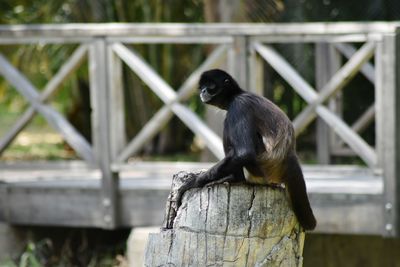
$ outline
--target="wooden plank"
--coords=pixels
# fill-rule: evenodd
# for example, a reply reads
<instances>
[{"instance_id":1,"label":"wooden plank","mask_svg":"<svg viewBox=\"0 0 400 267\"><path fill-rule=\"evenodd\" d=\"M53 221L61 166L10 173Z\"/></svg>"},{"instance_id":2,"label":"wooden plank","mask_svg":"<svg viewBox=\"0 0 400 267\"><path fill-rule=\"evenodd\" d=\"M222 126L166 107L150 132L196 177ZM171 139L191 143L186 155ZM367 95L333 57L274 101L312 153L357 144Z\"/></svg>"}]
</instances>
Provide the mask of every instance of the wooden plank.
<instances>
[{"instance_id":1,"label":"wooden plank","mask_svg":"<svg viewBox=\"0 0 400 267\"><path fill-rule=\"evenodd\" d=\"M323 106L317 106L316 112L348 145L372 168L374 168L377 162L377 158L374 150L346 124L336 115ZM318 95L314 90L280 55L271 48L258 43L254 45L260 54L293 88L297 92L309 103L318 98ZM299 134L298 129L295 128L296 134Z\"/></svg>"},{"instance_id":2,"label":"wooden plank","mask_svg":"<svg viewBox=\"0 0 400 267\"><path fill-rule=\"evenodd\" d=\"M208 169L213 166L216 162L167 162L137 161L139 162L121 163L114 163L112 166L112 170L121 172L122 177L128 178L129 177L133 177L135 172L145 172L153 174L157 173L161 173L167 175L172 175L180 171L191 171L204 170ZM156 172L153 170L157 170Z\"/></svg>"},{"instance_id":3,"label":"wooden plank","mask_svg":"<svg viewBox=\"0 0 400 267\"><path fill-rule=\"evenodd\" d=\"M74 177L69 178L67 169L58 169L51 173L38 170L35 181L18 182L5 184L0 184L0 220L16 224L57 225L83 227L103 227L100 196L101 189L100 174L85 170L74 173ZM312 206L319 222L317 232L322 233L369 234L378 235L382 234L383 220L382 198L383 186L382 177L373 173L370 169L357 166L307 166L303 167ZM201 164L191 163L139 163L131 165L120 166L121 174L121 186L119 190L121 218L119 227L132 227L148 225L161 225L165 201L170 189L172 173L178 170L193 170L192 168L205 167ZM14 170L15 175L27 175L30 173ZM6 188L8 192L8 198L6 203ZM42 181L38 177L48 177ZM98 178L89 178L95 174ZM375 218L371 222L371 215Z\"/></svg>"},{"instance_id":4,"label":"wooden plank","mask_svg":"<svg viewBox=\"0 0 400 267\"><path fill-rule=\"evenodd\" d=\"M109 116L110 120L109 125L110 137L111 161L113 161L124 148L127 142L126 137L125 116L125 112L124 91L123 84L122 62L119 57L115 54L110 46L108 46L106 51L107 55L107 75L109 95L110 114Z\"/></svg>"},{"instance_id":5,"label":"wooden plank","mask_svg":"<svg viewBox=\"0 0 400 267\"><path fill-rule=\"evenodd\" d=\"M194 112L182 105L174 102L177 96L174 90L139 56L121 44L113 44L113 49L130 68L148 85L153 92L157 94L164 103L171 105L171 109L175 114L178 117L183 121L188 128L205 140L206 144L217 157L222 158L224 155L221 139L200 120Z\"/></svg>"},{"instance_id":6,"label":"wooden plank","mask_svg":"<svg viewBox=\"0 0 400 267\"><path fill-rule=\"evenodd\" d=\"M361 70L360 70L369 81L374 84L375 82L375 69L372 63L371 62L367 62L362 66ZM339 44L334 44L334 45L345 57L349 59L356 53L356 49L352 45L348 44L338 43Z\"/></svg>"},{"instance_id":7,"label":"wooden plank","mask_svg":"<svg viewBox=\"0 0 400 267\"><path fill-rule=\"evenodd\" d=\"M358 133L362 133L375 119L376 110L375 103L371 104L366 111L351 125L351 129L355 132ZM345 148L341 148L336 150L339 154L344 155L354 155L354 153L348 153ZM343 145L343 141L339 139L336 143L338 147L344 146Z\"/></svg>"},{"instance_id":8,"label":"wooden plank","mask_svg":"<svg viewBox=\"0 0 400 267\"><path fill-rule=\"evenodd\" d=\"M267 24L261 23L189 23L104 23L95 24L85 23L59 24L1 25L0 28L0 39L8 37L21 38L35 37L44 39L50 37L62 37L66 38L73 37L118 36L136 36L140 35L149 36L184 36L205 35L222 36L239 34L260 35L295 35L299 36L308 34L313 35L365 34L372 33L386 33L393 32L400 23L394 22L339 22L334 23L324 22L317 22L313 23L271 23Z\"/></svg>"},{"instance_id":9,"label":"wooden plank","mask_svg":"<svg viewBox=\"0 0 400 267\"><path fill-rule=\"evenodd\" d=\"M31 107L29 107L18 119L12 126L10 130L3 135L0 140L0 154L2 154L12 142L16 137L26 126L36 113L35 109Z\"/></svg>"},{"instance_id":10,"label":"wooden plank","mask_svg":"<svg viewBox=\"0 0 400 267\"><path fill-rule=\"evenodd\" d=\"M337 156L347 156L345 157L353 156L351 157L357 156L355 152L351 149L346 147L336 147L332 149L332 153Z\"/></svg>"},{"instance_id":11,"label":"wooden plank","mask_svg":"<svg viewBox=\"0 0 400 267\"><path fill-rule=\"evenodd\" d=\"M383 224L382 213L382 195L354 194L317 194L309 193L310 202L318 222L315 232L318 233L345 234L372 235L380 235ZM352 186L350 183L348 186Z\"/></svg>"},{"instance_id":12,"label":"wooden plank","mask_svg":"<svg viewBox=\"0 0 400 267\"><path fill-rule=\"evenodd\" d=\"M352 128L354 131L359 133L363 131L375 118L375 108L373 103L360 117L357 121L353 123ZM360 70L369 81L373 84L375 84L375 66L370 62L366 62ZM350 58L356 51L353 45L347 44L339 43L334 45L346 58Z\"/></svg>"},{"instance_id":13,"label":"wooden plank","mask_svg":"<svg viewBox=\"0 0 400 267\"><path fill-rule=\"evenodd\" d=\"M262 58L264 58L274 69L276 71L293 87L300 96L308 102L312 102L318 95L310 85L297 73L295 69L291 67L289 63L281 56L271 47L260 44L262 43L255 42L253 45Z\"/></svg>"},{"instance_id":14,"label":"wooden plank","mask_svg":"<svg viewBox=\"0 0 400 267\"><path fill-rule=\"evenodd\" d=\"M376 124L377 144L379 159L379 165L383 170L384 180L383 213L385 226L382 230L384 235L391 236L398 236L400 229L400 221L399 217L400 211L399 199L400 185L398 181L398 177L400 173L400 141L398 137L400 134L400 105L399 101L400 97L398 88L400 76L399 64L400 42L399 33L397 30L396 34L391 34L385 35L381 43L379 43L376 55L376 67L377 71L376 86L376 104L377 120Z\"/></svg>"},{"instance_id":15,"label":"wooden plank","mask_svg":"<svg viewBox=\"0 0 400 267\"><path fill-rule=\"evenodd\" d=\"M318 91L321 91L323 87L336 72L340 67L340 58L332 45L327 43L316 43L315 46L315 73L316 87ZM329 164L331 160L332 148L332 139L335 137L329 128L326 124L321 118L317 118L317 128L316 132L317 154L318 164ZM339 95L338 95L329 102L329 109L335 113L339 116L341 115L337 108L338 107L337 102L341 100Z\"/></svg>"},{"instance_id":16,"label":"wooden plank","mask_svg":"<svg viewBox=\"0 0 400 267\"><path fill-rule=\"evenodd\" d=\"M276 43L319 43L324 42L341 44L342 43L361 43L371 41L379 41L381 38L381 34L372 32L372 33L351 34L347 34L343 33L339 35L335 34L306 34L300 35L296 34L286 35L281 34L271 35L253 35L254 41L271 44Z\"/></svg>"},{"instance_id":17,"label":"wooden plank","mask_svg":"<svg viewBox=\"0 0 400 267\"><path fill-rule=\"evenodd\" d=\"M123 61L128 65L131 70L135 72L138 76L164 103L168 103L172 102L175 98L176 93L156 72L152 70L151 66L149 66L141 56L132 50L123 45L115 42L112 46L114 50Z\"/></svg>"},{"instance_id":18,"label":"wooden plank","mask_svg":"<svg viewBox=\"0 0 400 267\"><path fill-rule=\"evenodd\" d=\"M59 160L49 161L24 161L22 160L17 162L13 161L0 161L0 170L10 170L29 171L38 169L41 170L52 169L50 168L57 169L92 169L92 166L88 165L86 162L78 160L58 161Z\"/></svg>"},{"instance_id":19,"label":"wooden plank","mask_svg":"<svg viewBox=\"0 0 400 267\"><path fill-rule=\"evenodd\" d=\"M92 128L94 149L97 157L98 164L102 173L100 198L99 203L99 207L101 207L102 213L101 223L102 227L109 229L113 229L119 224L118 219L118 193L119 183L118 174L111 171L110 165L112 161L111 140L111 125L110 96L109 83L108 79L110 78L107 74L107 66L112 62L108 62L107 51L107 44L103 38L96 38L93 42L89 51L90 85L92 112Z\"/></svg>"},{"instance_id":20,"label":"wooden plank","mask_svg":"<svg viewBox=\"0 0 400 267\"><path fill-rule=\"evenodd\" d=\"M327 109L319 106L316 110L319 116L324 119L324 120L330 127L332 129L346 142L367 165L372 168L375 168L377 164L377 156L373 148L370 146L344 122L334 114Z\"/></svg>"},{"instance_id":21,"label":"wooden plank","mask_svg":"<svg viewBox=\"0 0 400 267\"><path fill-rule=\"evenodd\" d=\"M107 37L107 41L111 43L122 42L120 43L139 44L171 44L169 43L176 44L226 44L234 42L232 36L208 36L201 35L197 36L177 36L173 37L167 36L138 36L116 37Z\"/></svg>"},{"instance_id":22,"label":"wooden plank","mask_svg":"<svg viewBox=\"0 0 400 267\"><path fill-rule=\"evenodd\" d=\"M250 91L260 95L264 95L264 62L260 56L257 53L253 45L254 40L251 38L249 38L248 50L249 54L248 59L249 63L249 89Z\"/></svg>"},{"instance_id":23,"label":"wooden plank","mask_svg":"<svg viewBox=\"0 0 400 267\"><path fill-rule=\"evenodd\" d=\"M87 50L87 45L80 45L63 65L60 69L54 76L46 85L42 92L40 92L40 100L43 102L47 101L56 91L63 82L79 67L84 60ZM15 138L19 132L23 130L30 121L36 114L36 109L29 107L6 134L0 139L0 155Z\"/></svg>"},{"instance_id":24,"label":"wooden plank","mask_svg":"<svg viewBox=\"0 0 400 267\"><path fill-rule=\"evenodd\" d=\"M362 65L366 62L373 56L375 48L375 43L366 43L355 53L349 61L345 63L341 69L333 76L321 90L317 98L311 102L309 102L307 107L296 117L293 123L297 129L301 132L316 118L315 109L318 105L322 105L328 98L335 94L339 91L344 88L357 73L361 69Z\"/></svg>"},{"instance_id":25,"label":"wooden plank","mask_svg":"<svg viewBox=\"0 0 400 267\"><path fill-rule=\"evenodd\" d=\"M235 36L232 46L232 53L230 53L231 59L230 65L232 63L231 70L231 74L242 88L250 88L249 80L248 55L248 36Z\"/></svg>"},{"instance_id":26,"label":"wooden plank","mask_svg":"<svg viewBox=\"0 0 400 267\"><path fill-rule=\"evenodd\" d=\"M2 37L0 32L0 45L11 45L34 44L39 44L37 43L44 44L59 44L61 45L70 44L89 43L92 39L92 37L84 36L79 37L73 36L64 37L60 36L61 37L51 36L42 36L39 34L35 35L31 37L25 37L21 36L15 37Z\"/></svg>"},{"instance_id":27,"label":"wooden plank","mask_svg":"<svg viewBox=\"0 0 400 267\"><path fill-rule=\"evenodd\" d=\"M0 55L0 72L16 89L20 93L29 101L33 108L39 112L55 130L59 132L68 143L77 153L82 158L89 163L94 163L95 161L91 148L87 141L82 136L69 122L52 107L41 102L39 93L35 87L17 70L8 62L4 56Z\"/></svg>"},{"instance_id":28,"label":"wooden plank","mask_svg":"<svg viewBox=\"0 0 400 267\"><path fill-rule=\"evenodd\" d=\"M375 118L375 104L373 103L360 117L357 121L353 123L352 128L354 131L359 133L363 131ZM374 65L370 62L366 62L362 67L360 71L361 71L368 80L373 84L375 84L375 69ZM334 45L345 57L349 58L353 56L356 51L353 45L347 44L339 43Z\"/></svg>"},{"instance_id":29,"label":"wooden plank","mask_svg":"<svg viewBox=\"0 0 400 267\"><path fill-rule=\"evenodd\" d=\"M364 131L375 119L375 112L376 108L375 107L375 103L373 103L373 104L369 106L367 110L358 118L356 122L353 123L351 127L355 132L360 133Z\"/></svg>"},{"instance_id":30,"label":"wooden plank","mask_svg":"<svg viewBox=\"0 0 400 267\"><path fill-rule=\"evenodd\" d=\"M101 215L98 206L100 196L98 190L93 190L82 188L75 189L61 186L48 188L44 187L15 188L11 186L7 186L8 193L4 196L0 196L1 201L6 200L13 204L5 207L0 214L0 219L13 224L36 225L57 226L80 227L84 226L97 227L101 227Z\"/></svg>"}]
</instances>

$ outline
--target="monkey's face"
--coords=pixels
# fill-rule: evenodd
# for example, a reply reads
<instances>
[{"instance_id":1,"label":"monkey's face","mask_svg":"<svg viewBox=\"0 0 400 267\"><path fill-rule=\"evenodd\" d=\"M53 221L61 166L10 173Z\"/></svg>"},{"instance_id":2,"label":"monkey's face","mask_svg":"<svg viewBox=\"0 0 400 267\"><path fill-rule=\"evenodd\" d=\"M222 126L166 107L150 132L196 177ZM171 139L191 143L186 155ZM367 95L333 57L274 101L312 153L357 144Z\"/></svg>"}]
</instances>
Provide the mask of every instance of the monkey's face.
<instances>
[{"instance_id":1,"label":"monkey's face","mask_svg":"<svg viewBox=\"0 0 400 267\"><path fill-rule=\"evenodd\" d=\"M217 84L212 81L208 81L201 84L200 85L200 99L201 99L203 103L209 103L212 99L218 95L221 90L222 89L218 88Z\"/></svg>"},{"instance_id":2,"label":"monkey's face","mask_svg":"<svg viewBox=\"0 0 400 267\"><path fill-rule=\"evenodd\" d=\"M233 98L234 95L241 91L241 90L237 84L229 74L224 71L218 69L214 69L205 72L202 74L199 83L200 99L204 103L216 106L222 109L226 109L229 103Z\"/></svg>"}]
</instances>

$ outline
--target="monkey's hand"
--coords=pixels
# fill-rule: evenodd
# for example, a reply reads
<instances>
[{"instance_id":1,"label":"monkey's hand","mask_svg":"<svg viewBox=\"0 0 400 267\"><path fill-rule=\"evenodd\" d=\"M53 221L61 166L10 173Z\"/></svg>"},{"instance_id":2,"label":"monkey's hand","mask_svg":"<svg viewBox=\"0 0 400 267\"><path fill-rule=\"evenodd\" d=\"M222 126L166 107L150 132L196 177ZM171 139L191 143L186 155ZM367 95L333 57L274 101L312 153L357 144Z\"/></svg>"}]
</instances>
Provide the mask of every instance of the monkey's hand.
<instances>
[{"instance_id":1,"label":"monkey's hand","mask_svg":"<svg viewBox=\"0 0 400 267\"><path fill-rule=\"evenodd\" d=\"M215 179L212 169L205 172L201 171L196 173L191 173L181 172L173 176L173 178L171 191L168 197L166 208L165 218L164 219L163 228L168 229L173 228L173 223L176 216L179 208L181 205L183 196L186 191L192 188L201 187L206 185L210 186L216 184L236 182L244 181L244 175L242 170L233 174L231 174L220 179Z\"/></svg>"},{"instance_id":2,"label":"monkey's hand","mask_svg":"<svg viewBox=\"0 0 400 267\"><path fill-rule=\"evenodd\" d=\"M194 187L193 185L195 184L196 178L201 173L193 173L179 172L173 176L172 184L170 193L168 197L165 212L164 222L162 227L165 229L171 229L179 207L181 205L181 201L184 193L189 189Z\"/></svg>"}]
</instances>

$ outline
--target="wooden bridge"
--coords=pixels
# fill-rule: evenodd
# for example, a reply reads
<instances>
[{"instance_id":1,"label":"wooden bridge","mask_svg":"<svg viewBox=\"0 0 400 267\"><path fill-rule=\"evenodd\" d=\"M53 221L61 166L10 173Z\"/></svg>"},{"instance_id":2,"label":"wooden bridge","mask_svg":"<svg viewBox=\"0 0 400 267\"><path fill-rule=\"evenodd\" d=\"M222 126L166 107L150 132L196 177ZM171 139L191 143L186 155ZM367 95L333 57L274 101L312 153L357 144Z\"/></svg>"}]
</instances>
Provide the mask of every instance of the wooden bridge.
<instances>
[{"instance_id":1,"label":"wooden bridge","mask_svg":"<svg viewBox=\"0 0 400 267\"><path fill-rule=\"evenodd\" d=\"M312 205L319 221L317 232L385 235L396 236L399 230L399 185L398 178L400 165L399 118L400 110L398 89L399 35L397 23L308 23L304 24L96 24L22 25L0 26L0 45L37 43L46 44L79 44L75 51L40 92L4 55L0 55L0 73L31 105L0 140L0 152L4 151L36 114L41 114L52 127L60 133L68 144L75 150L81 161L33 162L0 162L0 220L11 224L81 226L109 228L161 224L164 202L169 191L172 174L182 170L194 170L208 168L211 163L147 162L127 163L127 159L136 153L163 128L173 116L177 116L219 158L223 157L221 139L192 111L182 103L195 93L199 76L204 70L226 64L242 86L260 94L263 87L263 61L265 61L309 104L294 121L296 133L301 133L314 119L318 119L317 149L320 165L303 165ZM136 52L127 45L136 43L213 44L214 49L206 60L175 90ZM88 143L68 121L49 104L50 98L70 74L74 72L86 59L89 67L92 119L92 144ZM127 65L165 104L148 122L132 140L126 142L121 71L122 63ZM375 87L375 101L354 124L348 125L342 118L337 97L355 75L361 72ZM315 89L272 46L278 43L315 43L316 70L318 78ZM366 164L362 166L329 165L329 158L336 153L356 154ZM360 136L360 132L375 119L375 147L369 144ZM340 58L346 59L342 65Z\"/></svg>"}]
</instances>

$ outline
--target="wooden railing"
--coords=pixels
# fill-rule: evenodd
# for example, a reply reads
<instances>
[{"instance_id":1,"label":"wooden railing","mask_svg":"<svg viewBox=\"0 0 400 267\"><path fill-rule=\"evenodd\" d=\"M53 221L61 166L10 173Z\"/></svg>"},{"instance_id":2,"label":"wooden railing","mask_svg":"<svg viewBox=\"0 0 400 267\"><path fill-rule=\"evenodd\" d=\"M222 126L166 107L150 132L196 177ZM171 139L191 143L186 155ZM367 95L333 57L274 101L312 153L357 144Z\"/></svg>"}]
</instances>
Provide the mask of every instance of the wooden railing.
<instances>
[{"instance_id":1,"label":"wooden railing","mask_svg":"<svg viewBox=\"0 0 400 267\"><path fill-rule=\"evenodd\" d=\"M267 62L309 105L293 120L297 135L301 133L315 118L324 121L328 127L321 124L318 136L318 149L321 162L329 163L328 157L345 144L371 168L384 176L384 202L386 230L396 235L398 227L398 180L400 161L398 157L400 146L398 139L399 129L398 76L399 48L397 23L307 23L303 24L79 24L57 25L24 25L0 26L0 44L53 43L77 43L78 47L41 92L17 69L4 56L0 55L0 73L30 103L30 107L0 140L0 152L4 151L16 136L36 114L41 114L53 128L57 130L82 159L90 165L99 167L102 172L102 200L106 227L114 227L116 223L116 196L118 188L118 171L123 168L127 158L136 153L163 128L175 114L193 133L202 138L209 149L219 158L223 157L222 140L191 110L181 103L195 93L199 76L204 70L220 66L224 62L243 87L259 93L263 90L263 61ZM135 43L159 43L214 44L214 49L206 60L175 90L136 52L126 45ZM87 59L89 64L92 117L92 145L58 112L46 103L65 79ZM164 105L147 123L132 140L126 143L122 84L122 61L163 101ZM348 125L334 106L324 104L329 101L334 102L337 96L359 71L375 86L375 101L353 125ZM300 43L316 43L317 71L317 89L313 87L271 45L277 43ZM376 146L372 147L358 134L375 119L376 122ZM342 66L337 59L340 55L349 59ZM354 49L353 42L362 44L359 49ZM373 57L376 63L370 62Z\"/></svg>"}]
</instances>

